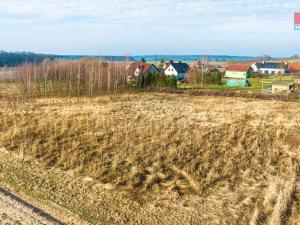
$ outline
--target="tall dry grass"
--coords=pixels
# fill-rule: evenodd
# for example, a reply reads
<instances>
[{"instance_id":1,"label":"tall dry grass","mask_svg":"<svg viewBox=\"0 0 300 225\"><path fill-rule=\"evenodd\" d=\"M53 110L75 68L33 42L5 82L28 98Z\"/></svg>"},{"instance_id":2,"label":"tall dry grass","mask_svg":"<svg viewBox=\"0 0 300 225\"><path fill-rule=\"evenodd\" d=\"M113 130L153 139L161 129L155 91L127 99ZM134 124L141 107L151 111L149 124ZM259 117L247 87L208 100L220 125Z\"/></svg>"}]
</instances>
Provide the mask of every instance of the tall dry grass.
<instances>
[{"instance_id":1,"label":"tall dry grass","mask_svg":"<svg viewBox=\"0 0 300 225\"><path fill-rule=\"evenodd\" d=\"M209 110L204 115L203 122L196 112L205 108L191 105L186 109L182 109L182 104L187 105L183 100L178 101L176 95L168 102L169 95L161 98L152 98L135 96L121 99L109 99L103 106L103 98L88 104L83 100L74 100L72 104L53 100L45 100L40 103L28 104L18 113L1 111L1 143L7 148L24 154L33 156L49 166L56 166L66 169L75 170L99 180L104 183L110 183L121 189L144 190L154 187L162 187L174 189L181 193L205 193L209 188L230 179L230 185L234 186L244 179L244 172L251 168L249 176L260 176L262 171L271 173L286 174L293 171L293 162L291 158L281 156L285 152L282 146L287 130L275 125L264 123L253 125L254 118L246 114L230 118L231 123L223 119L221 115L226 116L225 112L217 113ZM214 109L215 105L205 105L206 108Z\"/></svg>"},{"instance_id":2,"label":"tall dry grass","mask_svg":"<svg viewBox=\"0 0 300 225\"><path fill-rule=\"evenodd\" d=\"M27 158L28 157L38 160L43 166L59 168L93 180L102 187L133 196L138 199L148 195L161 203L161 194L186 200L191 209L197 212L197 221L202 221L209 217L210 224L280 224L291 202L291 193L294 184L291 176L299 162L299 151L300 139L292 138L299 130L300 110L297 104L291 103L224 98L163 94L108 95L92 99L74 98L67 102L63 99L57 98L37 99L20 105L16 108L6 101L1 101L0 116L0 144L8 150ZM202 209L203 205L210 209Z\"/></svg>"},{"instance_id":3,"label":"tall dry grass","mask_svg":"<svg viewBox=\"0 0 300 225\"><path fill-rule=\"evenodd\" d=\"M38 97L61 96L91 96L89 97L100 95L106 93L113 93L128 88L126 80L127 75L126 64L122 63L106 62L90 58L86 58L81 60L71 61L52 61L46 60L40 64L25 64L17 68L14 72L18 84L19 93L28 97Z\"/></svg>"}]
</instances>

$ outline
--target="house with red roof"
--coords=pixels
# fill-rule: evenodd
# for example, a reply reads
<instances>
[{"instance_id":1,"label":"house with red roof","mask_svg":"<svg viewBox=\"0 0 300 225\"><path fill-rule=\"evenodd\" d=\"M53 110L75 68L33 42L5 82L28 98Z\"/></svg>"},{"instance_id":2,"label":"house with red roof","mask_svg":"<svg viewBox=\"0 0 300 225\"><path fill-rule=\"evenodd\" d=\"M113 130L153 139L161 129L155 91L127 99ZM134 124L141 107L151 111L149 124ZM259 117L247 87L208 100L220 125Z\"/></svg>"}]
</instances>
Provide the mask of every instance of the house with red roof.
<instances>
[{"instance_id":1,"label":"house with red roof","mask_svg":"<svg viewBox=\"0 0 300 225\"><path fill-rule=\"evenodd\" d=\"M227 78L244 79L251 78L252 76L252 70L250 66L246 64L233 64L235 65L230 65L225 68L225 77Z\"/></svg>"},{"instance_id":2,"label":"house with red roof","mask_svg":"<svg viewBox=\"0 0 300 225\"><path fill-rule=\"evenodd\" d=\"M292 63L291 63L287 66L289 67L289 71L293 73L298 72L300 72L300 64Z\"/></svg>"},{"instance_id":3,"label":"house with red roof","mask_svg":"<svg viewBox=\"0 0 300 225\"><path fill-rule=\"evenodd\" d=\"M140 62L135 62L131 63L127 70L128 72L128 78L131 79L136 80L139 75L145 75L150 73L153 74L159 73L159 71L157 67L153 64Z\"/></svg>"}]
</instances>

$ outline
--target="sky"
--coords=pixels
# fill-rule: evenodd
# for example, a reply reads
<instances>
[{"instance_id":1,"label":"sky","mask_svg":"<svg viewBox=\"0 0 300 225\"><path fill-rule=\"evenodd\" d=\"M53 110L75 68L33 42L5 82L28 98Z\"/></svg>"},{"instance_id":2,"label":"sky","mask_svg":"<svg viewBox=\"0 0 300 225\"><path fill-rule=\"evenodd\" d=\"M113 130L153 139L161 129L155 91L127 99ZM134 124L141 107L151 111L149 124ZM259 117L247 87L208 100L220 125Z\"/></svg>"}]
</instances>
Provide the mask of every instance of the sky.
<instances>
[{"instance_id":1,"label":"sky","mask_svg":"<svg viewBox=\"0 0 300 225\"><path fill-rule=\"evenodd\" d=\"M294 0L63 0L0 0L0 49L8 51L25 51L56 54L112 55L180 54L223 55L237 55L256 56L268 54L274 56L289 56L300 53L300 31L294 31L294 12L300 12L300 0Z\"/></svg>"}]
</instances>

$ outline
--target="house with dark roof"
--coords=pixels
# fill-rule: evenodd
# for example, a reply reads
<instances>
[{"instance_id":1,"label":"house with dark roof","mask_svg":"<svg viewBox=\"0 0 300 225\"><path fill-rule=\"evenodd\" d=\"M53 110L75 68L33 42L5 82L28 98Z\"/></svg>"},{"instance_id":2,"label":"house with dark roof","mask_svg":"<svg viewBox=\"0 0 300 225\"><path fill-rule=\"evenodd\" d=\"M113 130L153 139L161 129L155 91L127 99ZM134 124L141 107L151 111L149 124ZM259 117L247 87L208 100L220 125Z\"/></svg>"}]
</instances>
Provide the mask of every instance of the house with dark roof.
<instances>
[{"instance_id":1,"label":"house with dark roof","mask_svg":"<svg viewBox=\"0 0 300 225\"><path fill-rule=\"evenodd\" d=\"M246 64L233 64L235 65L230 65L225 68L225 77L227 78L244 79L251 78L252 76L252 70L250 66Z\"/></svg>"},{"instance_id":2,"label":"house with dark roof","mask_svg":"<svg viewBox=\"0 0 300 225\"><path fill-rule=\"evenodd\" d=\"M251 67L255 73L256 72L262 74L278 75L282 74L283 75L288 72L288 66L286 63L274 62L262 62L258 63L255 63L251 65Z\"/></svg>"},{"instance_id":3,"label":"house with dark roof","mask_svg":"<svg viewBox=\"0 0 300 225\"><path fill-rule=\"evenodd\" d=\"M147 63L137 62L135 62L130 64L127 70L128 72L128 79L130 80L134 80L140 75L145 75L149 73L154 74L159 73L159 71L157 67L153 64Z\"/></svg>"},{"instance_id":4,"label":"house with dark roof","mask_svg":"<svg viewBox=\"0 0 300 225\"><path fill-rule=\"evenodd\" d=\"M165 65L167 65L164 70L164 73L168 76L174 76L179 80L183 80L186 76L190 68L188 64L187 63L183 63L179 62L177 63L169 63Z\"/></svg>"}]
</instances>

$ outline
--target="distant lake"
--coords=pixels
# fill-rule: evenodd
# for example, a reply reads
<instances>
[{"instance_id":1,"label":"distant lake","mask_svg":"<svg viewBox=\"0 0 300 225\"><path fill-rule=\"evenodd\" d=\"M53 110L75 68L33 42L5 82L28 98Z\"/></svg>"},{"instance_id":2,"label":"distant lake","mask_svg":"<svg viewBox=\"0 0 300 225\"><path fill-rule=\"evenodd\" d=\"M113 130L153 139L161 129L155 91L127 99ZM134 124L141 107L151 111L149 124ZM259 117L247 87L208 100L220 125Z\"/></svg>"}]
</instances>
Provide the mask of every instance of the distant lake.
<instances>
[{"instance_id":1,"label":"distant lake","mask_svg":"<svg viewBox=\"0 0 300 225\"><path fill-rule=\"evenodd\" d=\"M219 62L223 62L231 60L243 61L253 59L253 57L247 56L235 56L217 55L146 55L142 56L133 56L131 57L135 60L133 61L138 61L142 58L145 58L146 61L157 62L158 62L162 59L165 61L171 61L169 60L188 62L192 62L196 61L201 60L205 57L206 57L210 60L209 61Z\"/></svg>"},{"instance_id":2,"label":"distant lake","mask_svg":"<svg viewBox=\"0 0 300 225\"><path fill-rule=\"evenodd\" d=\"M211 61L216 62L224 62L230 60L244 61L246 60L253 59L253 57L247 56L237 56L217 55L139 55L135 56L89 56L101 59L105 61L140 61L143 57L146 61L151 62L158 62L162 59L165 61L170 61L170 60L186 62L192 62L200 60L206 57ZM62 59L70 60L79 59L88 56L76 55L62 55L60 56L55 56L55 58L64 60Z\"/></svg>"}]
</instances>

